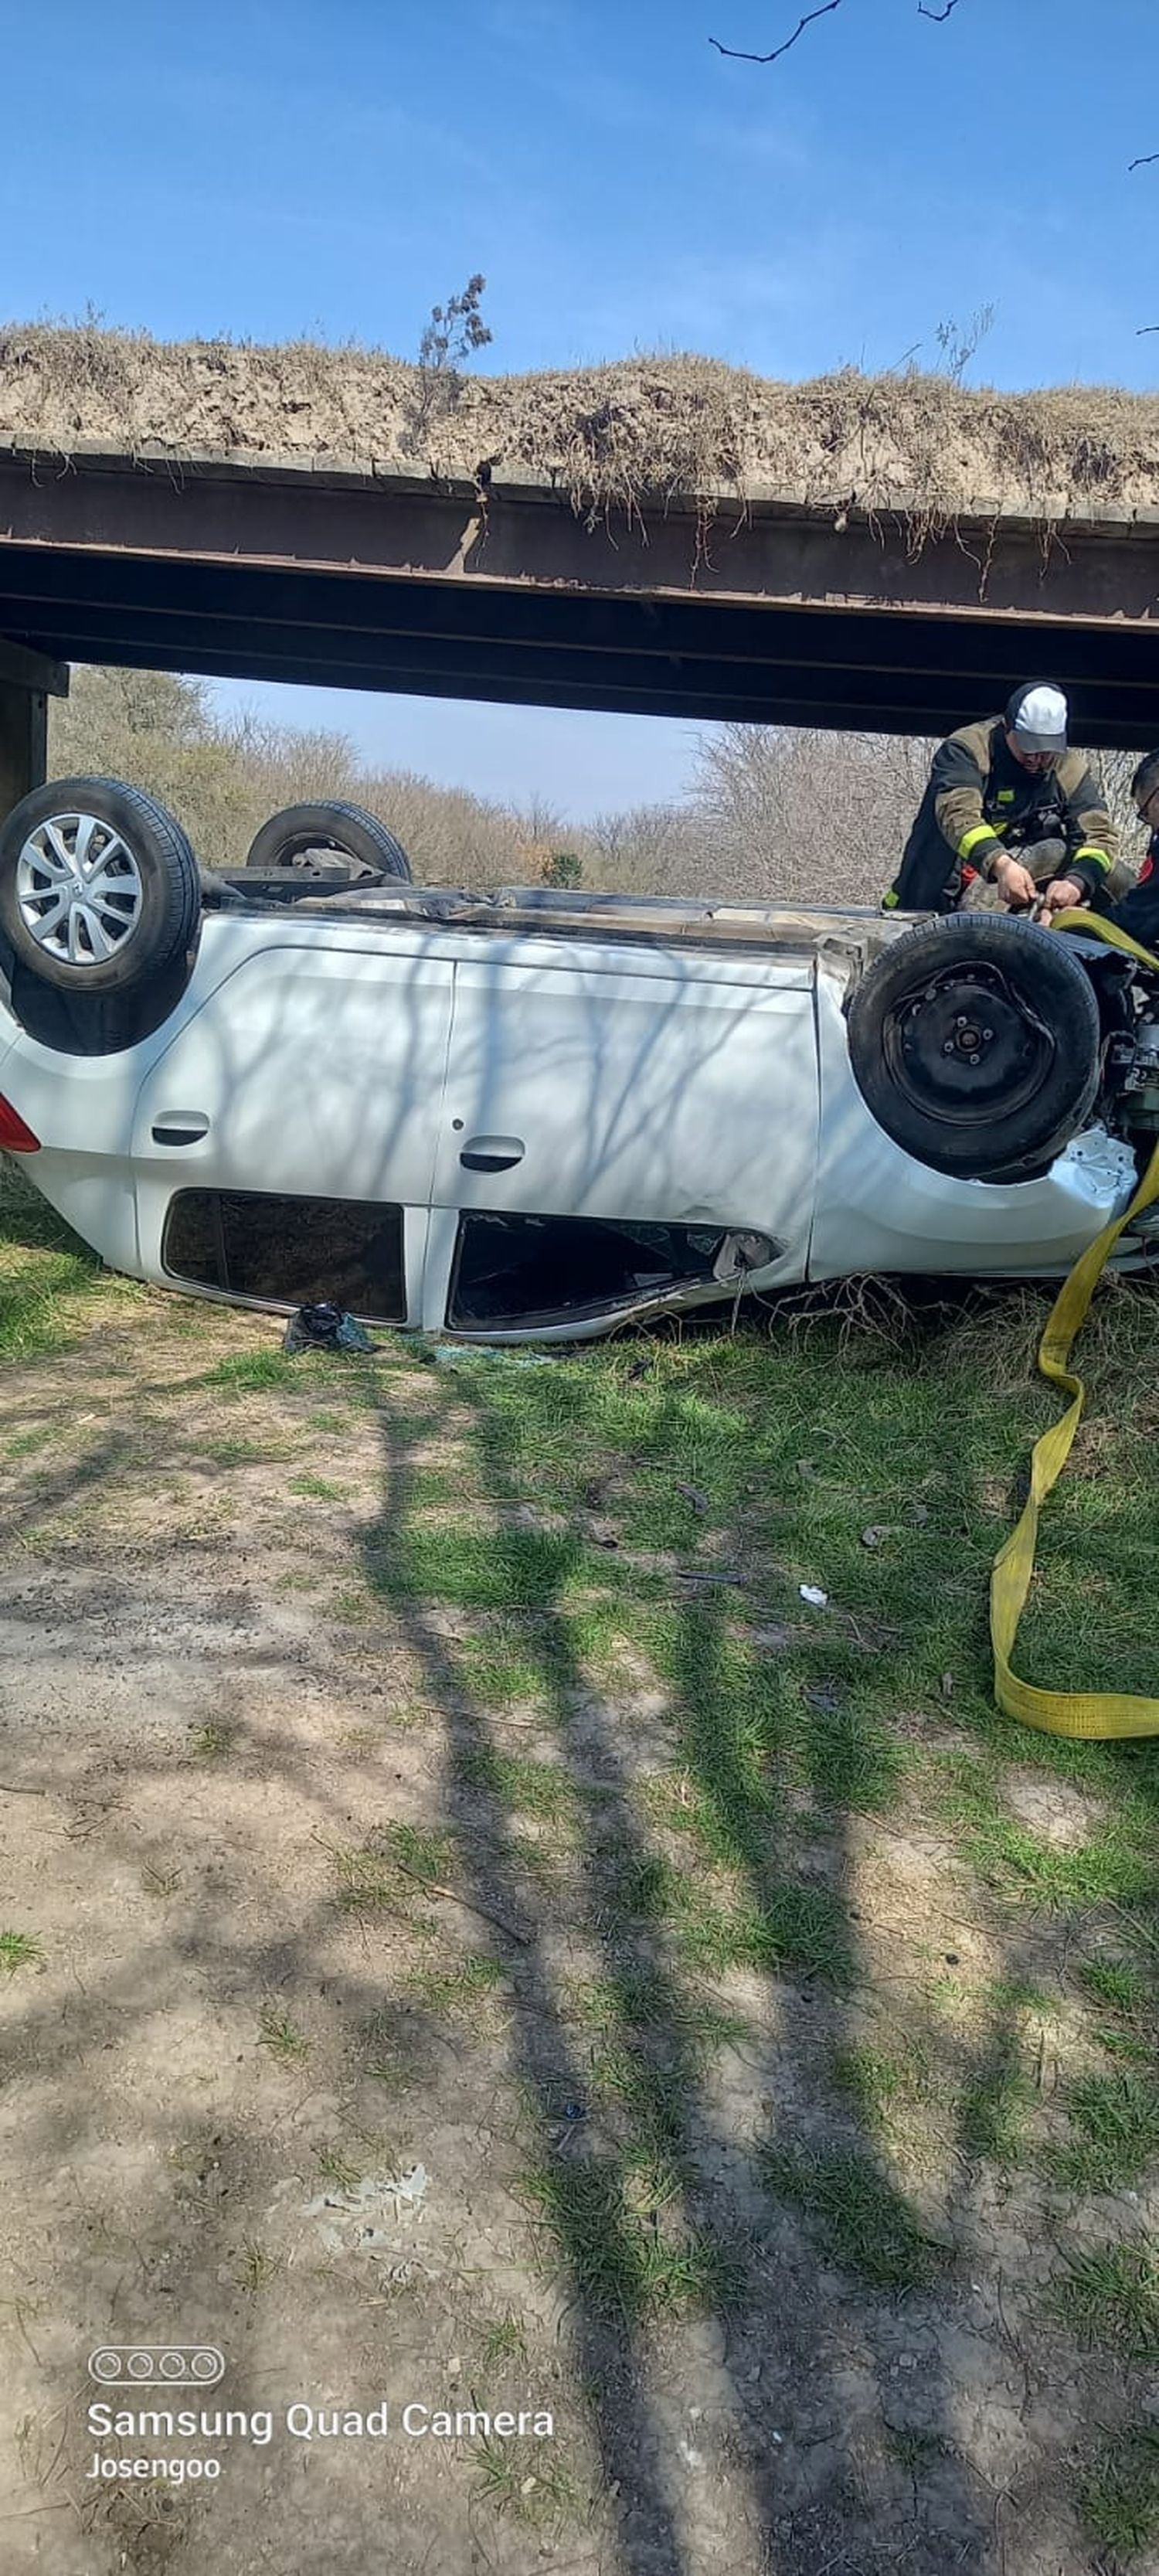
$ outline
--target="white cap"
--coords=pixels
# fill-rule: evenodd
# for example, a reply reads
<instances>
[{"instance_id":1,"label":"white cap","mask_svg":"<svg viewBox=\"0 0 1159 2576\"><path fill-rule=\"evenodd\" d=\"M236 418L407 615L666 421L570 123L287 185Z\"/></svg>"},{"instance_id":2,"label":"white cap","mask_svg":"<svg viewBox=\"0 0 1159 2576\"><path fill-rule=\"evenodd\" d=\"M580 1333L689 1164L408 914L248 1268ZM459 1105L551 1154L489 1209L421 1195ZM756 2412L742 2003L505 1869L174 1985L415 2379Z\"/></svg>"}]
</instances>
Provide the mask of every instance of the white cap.
<instances>
[{"instance_id":1,"label":"white cap","mask_svg":"<svg viewBox=\"0 0 1159 2576\"><path fill-rule=\"evenodd\" d=\"M1022 751L1057 754L1066 749L1068 714L1067 701L1061 690L1051 684L1041 683L1030 685L1015 693L1007 709L1007 723Z\"/></svg>"}]
</instances>

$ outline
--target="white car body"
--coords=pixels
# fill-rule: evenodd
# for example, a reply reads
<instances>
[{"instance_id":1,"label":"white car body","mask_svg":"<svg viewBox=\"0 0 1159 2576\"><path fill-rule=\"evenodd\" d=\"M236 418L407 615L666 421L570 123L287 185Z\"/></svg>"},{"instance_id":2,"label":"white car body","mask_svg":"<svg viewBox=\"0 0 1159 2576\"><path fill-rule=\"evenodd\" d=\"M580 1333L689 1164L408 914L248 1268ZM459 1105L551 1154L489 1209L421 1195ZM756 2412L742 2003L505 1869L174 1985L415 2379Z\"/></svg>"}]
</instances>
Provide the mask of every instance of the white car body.
<instances>
[{"instance_id":1,"label":"white car body","mask_svg":"<svg viewBox=\"0 0 1159 2576\"><path fill-rule=\"evenodd\" d=\"M943 1178L897 1148L871 1118L851 1073L841 1004L859 954L897 932L872 917L505 896L489 903L409 889L263 909L207 911L187 989L162 1026L118 1053L77 1055L38 1042L0 1001L0 1094L40 1141L24 1168L53 1206L110 1267L152 1283L284 1310L326 1296L374 1322L486 1341L574 1339L612 1330L628 1318L867 1272L1061 1276L1133 1190L1131 1150L1098 1127L1075 1140L1043 1177L1011 1186ZM635 1270L620 1238L574 1225L646 1229ZM346 1233L355 1248L328 1277L326 1242ZM1123 1267L1149 1259L1143 1235L1122 1245ZM608 1273L570 1283L589 1256Z\"/></svg>"}]
</instances>

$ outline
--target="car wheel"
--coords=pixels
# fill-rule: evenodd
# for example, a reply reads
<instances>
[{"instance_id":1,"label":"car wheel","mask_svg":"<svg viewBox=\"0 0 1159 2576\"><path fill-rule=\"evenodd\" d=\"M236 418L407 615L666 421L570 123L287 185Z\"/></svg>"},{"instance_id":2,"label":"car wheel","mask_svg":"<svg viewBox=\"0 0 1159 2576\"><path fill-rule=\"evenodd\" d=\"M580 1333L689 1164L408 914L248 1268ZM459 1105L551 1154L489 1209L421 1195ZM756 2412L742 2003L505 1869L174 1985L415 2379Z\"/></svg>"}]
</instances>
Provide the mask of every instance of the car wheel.
<instances>
[{"instance_id":1,"label":"car wheel","mask_svg":"<svg viewBox=\"0 0 1159 2576\"><path fill-rule=\"evenodd\" d=\"M16 961L40 983L78 998L140 991L193 954L200 917L200 875L190 844L176 820L152 798L116 779L81 777L47 784L21 800L0 827L0 929Z\"/></svg>"},{"instance_id":2,"label":"car wheel","mask_svg":"<svg viewBox=\"0 0 1159 2576\"><path fill-rule=\"evenodd\" d=\"M396 838L376 816L353 804L336 800L293 806L275 815L260 828L247 855L246 868L267 871L288 866L307 867L311 852L336 853L358 863L352 874L371 873L413 882L409 860Z\"/></svg>"},{"instance_id":3,"label":"car wheel","mask_svg":"<svg viewBox=\"0 0 1159 2576\"><path fill-rule=\"evenodd\" d=\"M902 935L869 969L846 1003L850 1063L859 1088L874 1117L892 1140L928 1168L953 1177L1000 1180L1027 1179L1044 1170L1086 1121L1098 1090L1100 1026L1095 994L1085 969L1062 936L1015 917L978 912L925 923Z\"/></svg>"}]
</instances>

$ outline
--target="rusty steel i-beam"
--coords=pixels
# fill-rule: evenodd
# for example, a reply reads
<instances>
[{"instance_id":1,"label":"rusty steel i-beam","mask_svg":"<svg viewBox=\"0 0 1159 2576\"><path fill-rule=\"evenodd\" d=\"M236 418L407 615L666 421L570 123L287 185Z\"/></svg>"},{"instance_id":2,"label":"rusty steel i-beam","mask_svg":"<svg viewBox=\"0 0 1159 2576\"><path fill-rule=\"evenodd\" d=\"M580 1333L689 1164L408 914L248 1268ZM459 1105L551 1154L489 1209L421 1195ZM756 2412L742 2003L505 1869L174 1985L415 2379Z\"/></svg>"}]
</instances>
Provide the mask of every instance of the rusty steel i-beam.
<instances>
[{"instance_id":1,"label":"rusty steel i-beam","mask_svg":"<svg viewBox=\"0 0 1159 2576\"><path fill-rule=\"evenodd\" d=\"M950 531L924 530L903 502L889 518L810 508L774 493L695 502L677 496L629 517L586 519L548 482L444 484L355 464L198 456L38 453L0 443L0 637L53 663L100 662L203 674L623 712L933 734L999 705L1019 679L1050 675L1069 691L1077 736L1093 748L1159 741L1159 512L1095 513L1052 529L986 502Z\"/></svg>"}]
</instances>

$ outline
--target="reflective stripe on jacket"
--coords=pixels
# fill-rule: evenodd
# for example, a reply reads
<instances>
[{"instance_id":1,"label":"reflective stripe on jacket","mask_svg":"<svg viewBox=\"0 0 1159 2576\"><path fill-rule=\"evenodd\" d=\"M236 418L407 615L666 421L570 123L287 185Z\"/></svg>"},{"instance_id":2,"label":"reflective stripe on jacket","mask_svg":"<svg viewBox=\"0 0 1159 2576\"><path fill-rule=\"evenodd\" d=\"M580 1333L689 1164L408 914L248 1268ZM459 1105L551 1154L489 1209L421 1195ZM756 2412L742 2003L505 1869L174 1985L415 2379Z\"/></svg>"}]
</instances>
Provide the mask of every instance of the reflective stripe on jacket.
<instances>
[{"instance_id":1,"label":"reflective stripe on jacket","mask_svg":"<svg viewBox=\"0 0 1159 2576\"><path fill-rule=\"evenodd\" d=\"M990 878L998 857L1047 838L1064 843L1067 872L1091 895L1109 876L1118 854L1118 841L1097 778L1080 752L1066 750L1047 773L1028 772L1008 749L1004 719L996 718L961 728L939 746L931 763L930 777L886 905L915 910L951 909L960 889L963 866Z\"/></svg>"}]
</instances>

